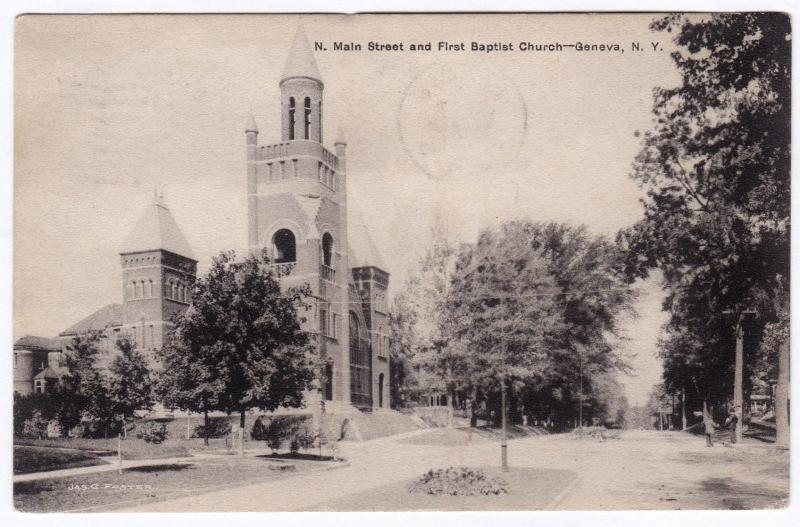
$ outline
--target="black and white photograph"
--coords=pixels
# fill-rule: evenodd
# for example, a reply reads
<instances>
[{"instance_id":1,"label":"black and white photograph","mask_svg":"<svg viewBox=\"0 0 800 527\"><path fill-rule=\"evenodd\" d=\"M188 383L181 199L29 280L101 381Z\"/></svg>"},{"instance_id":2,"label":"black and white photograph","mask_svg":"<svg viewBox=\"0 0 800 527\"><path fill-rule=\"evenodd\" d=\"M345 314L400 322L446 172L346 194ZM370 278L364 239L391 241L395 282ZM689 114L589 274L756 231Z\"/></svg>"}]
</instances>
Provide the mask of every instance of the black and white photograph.
<instances>
[{"instance_id":1,"label":"black and white photograph","mask_svg":"<svg viewBox=\"0 0 800 527\"><path fill-rule=\"evenodd\" d=\"M8 281L13 303L7 347L9 453L16 516L56 513L361 512L783 510L790 506L790 237L792 16L783 12L357 13L82 13L22 13L15 17L13 40L13 250Z\"/></svg>"}]
</instances>

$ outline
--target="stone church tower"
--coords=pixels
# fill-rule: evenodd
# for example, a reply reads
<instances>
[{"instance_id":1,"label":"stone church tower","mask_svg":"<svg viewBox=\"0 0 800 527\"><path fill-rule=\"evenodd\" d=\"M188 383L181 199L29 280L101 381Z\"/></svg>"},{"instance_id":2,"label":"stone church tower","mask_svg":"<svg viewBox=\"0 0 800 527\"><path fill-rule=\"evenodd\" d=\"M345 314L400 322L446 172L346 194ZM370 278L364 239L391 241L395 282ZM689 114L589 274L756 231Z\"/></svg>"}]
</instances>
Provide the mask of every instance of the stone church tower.
<instances>
[{"instance_id":1,"label":"stone church tower","mask_svg":"<svg viewBox=\"0 0 800 527\"><path fill-rule=\"evenodd\" d=\"M197 263L189 245L160 195L156 195L153 202L146 208L135 226L123 243L120 253L123 276L123 297L120 332L132 339L138 349L151 352L162 348L174 314L184 312L191 302L191 289L196 275Z\"/></svg>"},{"instance_id":2,"label":"stone church tower","mask_svg":"<svg viewBox=\"0 0 800 527\"><path fill-rule=\"evenodd\" d=\"M282 279L287 286L309 283L316 301L313 312L306 313L306 329L314 335L321 355L326 361L326 382L321 393L328 401L365 408L388 407L388 354L373 353L376 336L369 315L370 300L355 283L351 267L347 207L346 144L341 132L333 142L334 153L323 146L323 82L304 30L300 27L295 36L279 83L281 94L281 142L262 146L258 144L259 131L252 115L246 125L248 217L248 239L251 252L268 249L274 265L289 266L292 272ZM388 286L388 274L382 271L384 278Z\"/></svg>"}]
</instances>

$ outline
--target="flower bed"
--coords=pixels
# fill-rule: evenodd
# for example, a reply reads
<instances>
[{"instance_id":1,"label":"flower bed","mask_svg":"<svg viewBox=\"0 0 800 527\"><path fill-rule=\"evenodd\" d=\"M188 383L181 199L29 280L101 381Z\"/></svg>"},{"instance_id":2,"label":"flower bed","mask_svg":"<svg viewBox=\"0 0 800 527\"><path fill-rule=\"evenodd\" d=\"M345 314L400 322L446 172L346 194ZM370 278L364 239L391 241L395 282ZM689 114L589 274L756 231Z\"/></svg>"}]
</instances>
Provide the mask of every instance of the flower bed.
<instances>
[{"instance_id":1,"label":"flower bed","mask_svg":"<svg viewBox=\"0 0 800 527\"><path fill-rule=\"evenodd\" d=\"M431 470L424 474L418 479L410 484L408 489L410 493L420 493L434 495L469 496L482 495L495 495L508 493L508 483L503 479L487 476L483 470L464 467L458 468L450 467L445 469Z\"/></svg>"}]
</instances>

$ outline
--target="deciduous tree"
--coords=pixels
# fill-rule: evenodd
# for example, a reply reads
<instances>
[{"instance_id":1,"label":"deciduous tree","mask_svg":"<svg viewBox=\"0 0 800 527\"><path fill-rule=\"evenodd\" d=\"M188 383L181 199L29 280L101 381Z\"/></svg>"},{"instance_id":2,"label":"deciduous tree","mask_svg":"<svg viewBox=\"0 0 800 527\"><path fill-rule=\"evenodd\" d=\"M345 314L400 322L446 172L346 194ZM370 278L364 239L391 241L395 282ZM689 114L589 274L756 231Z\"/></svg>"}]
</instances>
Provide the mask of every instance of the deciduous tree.
<instances>
[{"instance_id":1,"label":"deciduous tree","mask_svg":"<svg viewBox=\"0 0 800 527\"><path fill-rule=\"evenodd\" d=\"M734 323L744 309L757 309L760 325L777 319L773 300L789 279L790 183L790 65L791 31L788 15L778 13L672 15L655 20L651 29L672 33L678 50L671 55L682 80L678 86L654 90L653 128L644 133L642 148L634 163L632 177L645 189L644 218L619 238L629 250L628 269L632 277L646 275L649 269L660 268L664 277L665 307L670 313L669 332L674 341L663 346L668 386L692 370L705 395L722 400L729 393L728 366L733 359Z\"/></svg>"},{"instance_id":2,"label":"deciduous tree","mask_svg":"<svg viewBox=\"0 0 800 527\"><path fill-rule=\"evenodd\" d=\"M309 307L305 302L309 295L308 286L282 290L279 272L271 265L266 252L237 261L234 252L228 251L214 258L207 274L196 281L193 288L193 304L176 322L177 329L165 353L165 370L162 376L162 386L173 376L177 388L167 398L177 405L198 410L216 409L240 414L240 454L243 455L246 412L254 407L269 412L281 407L301 407L304 391L309 390L320 367L308 334L301 327L301 311ZM176 351L177 355L170 359L169 351Z\"/></svg>"}]
</instances>

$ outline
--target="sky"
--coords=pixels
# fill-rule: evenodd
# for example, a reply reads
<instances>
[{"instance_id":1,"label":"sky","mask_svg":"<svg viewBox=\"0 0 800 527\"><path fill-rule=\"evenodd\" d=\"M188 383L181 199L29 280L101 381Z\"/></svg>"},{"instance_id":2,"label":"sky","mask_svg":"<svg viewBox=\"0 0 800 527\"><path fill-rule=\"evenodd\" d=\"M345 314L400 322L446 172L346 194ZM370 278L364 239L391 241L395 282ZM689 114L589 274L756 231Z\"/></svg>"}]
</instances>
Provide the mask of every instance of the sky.
<instances>
[{"instance_id":1,"label":"sky","mask_svg":"<svg viewBox=\"0 0 800 527\"><path fill-rule=\"evenodd\" d=\"M352 221L363 221L391 274L391 290L397 291L429 245L433 223L442 220L454 241L472 242L480 229L514 218L586 224L593 233L610 236L640 218L642 190L629 178L631 164L641 145L634 132L651 128L652 88L674 86L679 80L670 60L668 39L647 29L653 15L425 15L22 16L17 21L15 70L14 267L14 339L29 334L52 336L107 303L121 301L122 291L119 246L158 188L193 249L203 273L213 255L224 249L247 250L244 126L251 111L259 125L261 145L280 140L279 79L298 22L303 24L309 39L328 48L315 54L325 86L324 143L329 147L338 127L348 139L348 195ZM625 322L635 376L622 378L631 402L643 402L660 373L654 345L664 320L657 278L640 284L639 316ZM619 43L626 52L366 52L369 41L415 43L494 43ZM333 41L362 43L363 52L333 52ZM629 48L635 40L646 50L636 53ZM650 51L652 40L661 43L658 51Z\"/></svg>"}]
</instances>

